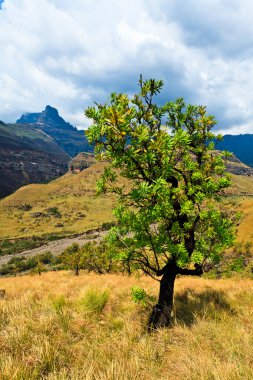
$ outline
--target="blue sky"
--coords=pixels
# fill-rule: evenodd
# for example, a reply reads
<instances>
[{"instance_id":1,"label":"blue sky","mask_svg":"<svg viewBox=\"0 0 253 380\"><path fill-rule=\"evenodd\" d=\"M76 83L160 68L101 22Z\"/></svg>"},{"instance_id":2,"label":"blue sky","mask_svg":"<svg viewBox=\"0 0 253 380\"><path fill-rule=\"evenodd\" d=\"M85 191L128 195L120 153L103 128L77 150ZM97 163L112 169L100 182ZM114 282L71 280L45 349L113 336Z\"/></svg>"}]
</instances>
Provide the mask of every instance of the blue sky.
<instances>
[{"instance_id":1,"label":"blue sky","mask_svg":"<svg viewBox=\"0 0 253 380\"><path fill-rule=\"evenodd\" d=\"M95 101L104 102L112 91L127 92L131 95L138 90L137 84L140 72L145 77L162 78L165 84L161 98L161 102L183 96L188 103L206 105L209 112L217 117L219 131L226 133L253 133L253 25L252 20L253 4L251 0L174 0L99 0L95 2L91 0L5 0L0 11L0 87L0 121L13 122L24 112L38 112L44 109L47 104L57 107L64 118L80 128L86 127L88 122L83 115L84 109Z\"/></svg>"}]
</instances>

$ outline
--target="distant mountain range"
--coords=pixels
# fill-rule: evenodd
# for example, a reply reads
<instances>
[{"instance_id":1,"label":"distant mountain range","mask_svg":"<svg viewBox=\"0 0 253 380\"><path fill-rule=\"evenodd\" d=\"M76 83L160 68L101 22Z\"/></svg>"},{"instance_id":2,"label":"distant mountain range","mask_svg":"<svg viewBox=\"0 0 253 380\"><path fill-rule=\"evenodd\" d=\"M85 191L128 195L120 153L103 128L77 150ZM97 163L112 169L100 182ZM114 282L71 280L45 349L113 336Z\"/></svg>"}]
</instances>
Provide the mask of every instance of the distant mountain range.
<instances>
[{"instance_id":1,"label":"distant mountain range","mask_svg":"<svg viewBox=\"0 0 253 380\"><path fill-rule=\"evenodd\" d=\"M223 140L218 142L217 146L216 144L216 149L221 150L225 150L229 151L233 153L245 164L249 166L253 167L253 134L241 134L239 135L224 135Z\"/></svg>"},{"instance_id":2,"label":"distant mountain range","mask_svg":"<svg viewBox=\"0 0 253 380\"><path fill-rule=\"evenodd\" d=\"M17 120L16 124L7 124L0 121L0 197L5 197L22 186L31 183L41 183L46 182L67 172L69 163L71 159L81 152L91 152L92 150L88 143L83 131L78 130L59 116L58 111L54 108L50 106L46 106L45 110L40 113L28 113L23 115Z\"/></svg>"}]
</instances>

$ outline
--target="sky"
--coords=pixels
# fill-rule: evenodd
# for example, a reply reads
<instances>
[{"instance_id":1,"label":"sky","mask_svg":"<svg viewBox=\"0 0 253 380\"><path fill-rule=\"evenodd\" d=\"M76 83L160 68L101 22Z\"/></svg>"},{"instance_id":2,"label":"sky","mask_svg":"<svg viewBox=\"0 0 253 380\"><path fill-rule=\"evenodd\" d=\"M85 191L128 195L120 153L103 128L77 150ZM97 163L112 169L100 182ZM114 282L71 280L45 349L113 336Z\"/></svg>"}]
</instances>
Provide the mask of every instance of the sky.
<instances>
[{"instance_id":1,"label":"sky","mask_svg":"<svg viewBox=\"0 0 253 380\"><path fill-rule=\"evenodd\" d=\"M0 1L0 121L13 122L24 112L41 112L48 104L58 109L61 116L79 128L86 128L90 122L84 116L84 109L95 102L104 103L112 92L123 92L132 95L138 91L138 80L141 73L144 78L162 79L165 85L158 102L162 103L182 96L188 104L206 105L209 113L215 115L218 122L217 131L226 134L253 133L253 2L248 0L97 0L8 0Z\"/></svg>"}]
</instances>

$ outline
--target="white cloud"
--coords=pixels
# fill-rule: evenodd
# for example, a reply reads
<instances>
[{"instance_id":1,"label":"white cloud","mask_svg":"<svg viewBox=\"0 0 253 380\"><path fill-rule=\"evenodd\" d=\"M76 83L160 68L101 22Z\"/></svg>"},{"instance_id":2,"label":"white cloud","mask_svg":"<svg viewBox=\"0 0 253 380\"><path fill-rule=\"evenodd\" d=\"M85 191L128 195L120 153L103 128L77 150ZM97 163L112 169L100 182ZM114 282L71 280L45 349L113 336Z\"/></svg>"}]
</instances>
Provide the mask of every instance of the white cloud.
<instances>
[{"instance_id":1,"label":"white cloud","mask_svg":"<svg viewBox=\"0 0 253 380\"><path fill-rule=\"evenodd\" d=\"M0 119L12 122L24 112L39 112L48 104L57 107L62 115L70 122L81 127L88 125L83 115L83 109L94 101L104 101L111 91L125 91L132 93L137 90L137 83L140 72L147 77L162 78L166 84L163 98L182 96L189 102L207 105L208 110L218 118L220 130L234 132L241 131L253 133L253 111L251 105L253 101L253 47L253 24L251 20L253 5L250 0L206 0L204 6L201 0L158 0L154 2L150 0L99 0L95 2L90 0L76 0L72 2L65 0L5 0L0 11L0 37L1 51L0 64L1 102Z\"/></svg>"}]
</instances>

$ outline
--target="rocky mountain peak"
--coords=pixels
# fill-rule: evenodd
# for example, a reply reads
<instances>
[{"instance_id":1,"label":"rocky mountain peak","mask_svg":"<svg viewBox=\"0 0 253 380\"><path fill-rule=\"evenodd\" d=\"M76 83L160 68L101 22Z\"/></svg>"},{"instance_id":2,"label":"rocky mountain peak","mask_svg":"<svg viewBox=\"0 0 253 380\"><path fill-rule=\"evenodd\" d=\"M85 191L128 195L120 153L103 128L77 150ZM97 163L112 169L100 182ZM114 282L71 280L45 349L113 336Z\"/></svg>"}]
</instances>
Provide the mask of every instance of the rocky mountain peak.
<instances>
[{"instance_id":1,"label":"rocky mountain peak","mask_svg":"<svg viewBox=\"0 0 253 380\"><path fill-rule=\"evenodd\" d=\"M45 124L54 128L58 128L68 130L75 130L75 128L69 123L64 120L59 114L57 109L49 105L47 105L44 111L43 111L39 113L26 113L21 116L16 122L18 124Z\"/></svg>"},{"instance_id":2,"label":"rocky mountain peak","mask_svg":"<svg viewBox=\"0 0 253 380\"><path fill-rule=\"evenodd\" d=\"M44 111L42 111L41 115L46 115L44 116L55 118L55 119L59 118L59 114L57 109L49 105L46 106Z\"/></svg>"},{"instance_id":3,"label":"rocky mountain peak","mask_svg":"<svg viewBox=\"0 0 253 380\"><path fill-rule=\"evenodd\" d=\"M37 123L41 124L42 123L53 126L55 128L65 129L71 130L75 129L72 125L64 120L59 114L57 109L49 105L47 105L44 111L42 111L38 119Z\"/></svg>"},{"instance_id":4,"label":"rocky mountain peak","mask_svg":"<svg viewBox=\"0 0 253 380\"><path fill-rule=\"evenodd\" d=\"M92 147L90 147L86 138L83 131L78 130L73 126L69 123L64 120L59 114L57 109L49 105L47 105L43 111L39 113L27 113L22 115L16 122L16 124L21 124L29 128L42 131L53 139L54 142L66 153L71 157L76 156L79 152L84 151L88 152L92 151Z\"/></svg>"}]
</instances>

